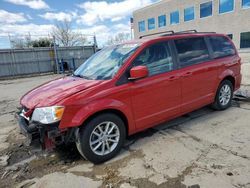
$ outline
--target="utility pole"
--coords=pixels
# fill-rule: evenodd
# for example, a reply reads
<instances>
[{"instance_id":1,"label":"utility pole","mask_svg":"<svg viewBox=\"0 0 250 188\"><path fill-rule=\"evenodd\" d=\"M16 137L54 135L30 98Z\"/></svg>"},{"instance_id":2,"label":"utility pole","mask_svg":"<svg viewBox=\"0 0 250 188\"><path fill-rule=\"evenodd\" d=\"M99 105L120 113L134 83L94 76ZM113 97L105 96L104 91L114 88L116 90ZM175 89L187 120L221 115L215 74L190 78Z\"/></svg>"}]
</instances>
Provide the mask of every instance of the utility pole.
<instances>
[{"instance_id":1,"label":"utility pole","mask_svg":"<svg viewBox=\"0 0 250 188\"><path fill-rule=\"evenodd\" d=\"M56 65L57 73L58 75L59 73L59 66L57 53L56 44L55 36L53 36L53 41L54 55Z\"/></svg>"}]
</instances>

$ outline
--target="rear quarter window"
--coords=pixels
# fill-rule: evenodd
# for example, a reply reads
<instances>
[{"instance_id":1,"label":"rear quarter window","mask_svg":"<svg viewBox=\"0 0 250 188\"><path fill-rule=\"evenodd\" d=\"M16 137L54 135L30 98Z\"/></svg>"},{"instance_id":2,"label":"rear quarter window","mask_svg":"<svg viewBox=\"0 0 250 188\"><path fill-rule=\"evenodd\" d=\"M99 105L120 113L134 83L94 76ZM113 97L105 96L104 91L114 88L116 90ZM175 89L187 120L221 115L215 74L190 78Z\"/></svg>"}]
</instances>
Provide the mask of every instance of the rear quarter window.
<instances>
[{"instance_id":1,"label":"rear quarter window","mask_svg":"<svg viewBox=\"0 0 250 188\"><path fill-rule=\"evenodd\" d=\"M209 54L205 41L203 37L197 37L193 38L189 38L179 39L175 40L175 43L179 59L180 65L182 67L190 66L191 65L201 63L209 60L210 59Z\"/></svg>"},{"instance_id":2,"label":"rear quarter window","mask_svg":"<svg viewBox=\"0 0 250 188\"><path fill-rule=\"evenodd\" d=\"M216 58L221 58L223 57L235 55L236 53L235 49L231 42L225 37L221 36L211 36L209 38L213 52L213 57Z\"/></svg>"}]
</instances>

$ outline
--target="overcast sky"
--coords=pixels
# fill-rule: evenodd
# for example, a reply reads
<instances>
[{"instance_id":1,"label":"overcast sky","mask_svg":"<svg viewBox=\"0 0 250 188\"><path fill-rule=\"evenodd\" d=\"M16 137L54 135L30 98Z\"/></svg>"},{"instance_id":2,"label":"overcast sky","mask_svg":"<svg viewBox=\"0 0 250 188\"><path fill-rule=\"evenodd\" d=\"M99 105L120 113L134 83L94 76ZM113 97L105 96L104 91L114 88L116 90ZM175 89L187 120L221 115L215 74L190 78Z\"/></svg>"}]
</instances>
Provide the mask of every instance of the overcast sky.
<instances>
[{"instance_id":1,"label":"overcast sky","mask_svg":"<svg viewBox=\"0 0 250 188\"><path fill-rule=\"evenodd\" d=\"M144 6L146 6L158 0L116 0L102 1L64 0L0 0L0 48L9 47L8 34L12 36L17 35L26 35L29 33L32 35L48 35L54 23L65 19L72 22L72 26L77 30L85 34L91 34L96 33L98 41L100 45L104 44L109 35L113 35L119 32L130 32L130 25L129 21L133 11Z\"/></svg>"}]
</instances>

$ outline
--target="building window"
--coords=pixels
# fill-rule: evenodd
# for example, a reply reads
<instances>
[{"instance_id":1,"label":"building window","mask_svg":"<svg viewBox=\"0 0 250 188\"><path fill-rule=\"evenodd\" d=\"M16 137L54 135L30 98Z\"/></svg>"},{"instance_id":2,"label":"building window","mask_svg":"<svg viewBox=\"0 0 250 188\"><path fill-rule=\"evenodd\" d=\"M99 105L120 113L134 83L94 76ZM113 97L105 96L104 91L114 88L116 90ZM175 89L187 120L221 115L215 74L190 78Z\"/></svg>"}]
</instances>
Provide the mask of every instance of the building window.
<instances>
[{"instance_id":1,"label":"building window","mask_svg":"<svg viewBox=\"0 0 250 188\"><path fill-rule=\"evenodd\" d=\"M250 0L242 0L242 8L250 8Z\"/></svg>"},{"instance_id":2,"label":"building window","mask_svg":"<svg viewBox=\"0 0 250 188\"><path fill-rule=\"evenodd\" d=\"M184 10L184 21L186 22L187 21L194 20L194 7L190 7L185 9Z\"/></svg>"},{"instance_id":3,"label":"building window","mask_svg":"<svg viewBox=\"0 0 250 188\"><path fill-rule=\"evenodd\" d=\"M145 30L145 21L140 21L138 24L139 28L139 32L144 32Z\"/></svg>"},{"instance_id":4,"label":"building window","mask_svg":"<svg viewBox=\"0 0 250 188\"><path fill-rule=\"evenodd\" d=\"M166 26L166 16L164 15L162 15L158 17L158 27L162 27Z\"/></svg>"},{"instance_id":5,"label":"building window","mask_svg":"<svg viewBox=\"0 0 250 188\"><path fill-rule=\"evenodd\" d=\"M170 13L170 24L172 25L180 23L179 22L179 11L175 11L175 12Z\"/></svg>"},{"instance_id":6,"label":"building window","mask_svg":"<svg viewBox=\"0 0 250 188\"><path fill-rule=\"evenodd\" d=\"M156 29L155 28L155 19L153 18L149 18L148 21L148 30Z\"/></svg>"},{"instance_id":7,"label":"building window","mask_svg":"<svg viewBox=\"0 0 250 188\"><path fill-rule=\"evenodd\" d=\"M245 33L241 33L240 36L240 48L250 48L250 32L243 32Z\"/></svg>"},{"instance_id":8,"label":"building window","mask_svg":"<svg viewBox=\"0 0 250 188\"><path fill-rule=\"evenodd\" d=\"M219 0L219 12L220 14L233 11L234 9L234 0Z\"/></svg>"},{"instance_id":9,"label":"building window","mask_svg":"<svg viewBox=\"0 0 250 188\"><path fill-rule=\"evenodd\" d=\"M227 35L232 41L233 37L233 34L229 34Z\"/></svg>"},{"instance_id":10,"label":"building window","mask_svg":"<svg viewBox=\"0 0 250 188\"><path fill-rule=\"evenodd\" d=\"M200 18L202 18L207 17L212 15L212 1L211 1L204 3L200 4Z\"/></svg>"}]
</instances>

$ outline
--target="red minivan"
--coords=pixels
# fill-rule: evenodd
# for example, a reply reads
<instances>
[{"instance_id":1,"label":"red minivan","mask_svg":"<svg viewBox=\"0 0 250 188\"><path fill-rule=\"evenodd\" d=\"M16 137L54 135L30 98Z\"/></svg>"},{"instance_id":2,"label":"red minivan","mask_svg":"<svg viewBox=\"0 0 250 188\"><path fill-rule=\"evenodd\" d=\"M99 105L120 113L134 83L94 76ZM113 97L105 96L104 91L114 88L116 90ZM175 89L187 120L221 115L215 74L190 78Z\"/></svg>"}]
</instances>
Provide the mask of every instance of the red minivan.
<instances>
[{"instance_id":1,"label":"red minivan","mask_svg":"<svg viewBox=\"0 0 250 188\"><path fill-rule=\"evenodd\" d=\"M95 54L80 66L72 75L48 82L26 93L21 99L22 111L18 114L19 125L23 133L33 140L38 139L45 148L49 146L63 143L74 142L82 156L93 163L101 163L113 157L120 151L126 137L135 133L182 115L207 105L211 105L218 110L224 110L230 106L234 90L239 89L241 81L240 64L240 58L233 43L226 35L213 33L183 32L163 35L151 38L135 40L105 48Z\"/></svg>"}]
</instances>

